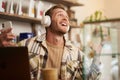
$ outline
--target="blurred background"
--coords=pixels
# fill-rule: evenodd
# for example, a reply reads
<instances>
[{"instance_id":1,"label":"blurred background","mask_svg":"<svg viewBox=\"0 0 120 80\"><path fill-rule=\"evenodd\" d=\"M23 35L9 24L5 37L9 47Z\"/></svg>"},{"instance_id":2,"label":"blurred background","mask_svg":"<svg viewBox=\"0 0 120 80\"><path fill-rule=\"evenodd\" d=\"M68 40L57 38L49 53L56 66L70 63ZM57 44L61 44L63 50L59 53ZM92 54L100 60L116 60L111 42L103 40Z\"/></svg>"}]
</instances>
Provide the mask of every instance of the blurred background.
<instances>
[{"instance_id":1,"label":"blurred background","mask_svg":"<svg viewBox=\"0 0 120 80\"><path fill-rule=\"evenodd\" d=\"M101 70L102 74L101 79L99 80L120 80L120 35L119 37L120 31L120 4L119 6L120 1L118 0L0 0L0 30L2 27L2 23L8 21L12 21L13 29L13 34L14 32L17 36L16 42L17 42L23 39L32 37L36 35L40 35L45 32L45 28L41 25L41 20L43 15L45 11L51 7L52 5L59 4L59 3L65 5L65 6L70 18L70 23L71 28L69 32L65 35L67 39L71 40L75 46L79 47L87 56L90 61L94 56L95 55L94 51L95 50L91 47L99 45L102 46L102 49L99 56L100 56L101 65L99 66Z\"/></svg>"}]
</instances>

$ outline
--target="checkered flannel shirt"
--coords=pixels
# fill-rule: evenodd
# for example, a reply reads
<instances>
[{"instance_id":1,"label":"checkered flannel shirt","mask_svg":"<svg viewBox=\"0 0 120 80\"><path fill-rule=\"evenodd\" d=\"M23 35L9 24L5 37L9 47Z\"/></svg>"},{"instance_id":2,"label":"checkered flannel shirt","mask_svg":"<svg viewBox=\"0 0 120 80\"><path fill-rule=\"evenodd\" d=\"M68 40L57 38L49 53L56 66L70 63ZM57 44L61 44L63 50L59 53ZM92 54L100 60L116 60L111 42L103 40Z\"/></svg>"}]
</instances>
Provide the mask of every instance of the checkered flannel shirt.
<instances>
[{"instance_id":1,"label":"checkered flannel shirt","mask_svg":"<svg viewBox=\"0 0 120 80\"><path fill-rule=\"evenodd\" d=\"M93 60L90 66L86 67L83 66L87 64L82 63L87 61L84 60L84 58L85 58L83 53L77 48L72 45L70 41L65 40L64 52L62 57L60 73L62 74L59 76L60 80L97 80L99 79L100 71L98 66L100 65L96 64L95 63L96 59ZM34 37L34 38L24 40L19 43L19 45L23 46L27 46L28 48L30 61L31 75L32 80L42 80L41 77L41 68L45 68L46 63L48 54L46 42L45 34L42 34L44 35Z\"/></svg>"}]
</instances>

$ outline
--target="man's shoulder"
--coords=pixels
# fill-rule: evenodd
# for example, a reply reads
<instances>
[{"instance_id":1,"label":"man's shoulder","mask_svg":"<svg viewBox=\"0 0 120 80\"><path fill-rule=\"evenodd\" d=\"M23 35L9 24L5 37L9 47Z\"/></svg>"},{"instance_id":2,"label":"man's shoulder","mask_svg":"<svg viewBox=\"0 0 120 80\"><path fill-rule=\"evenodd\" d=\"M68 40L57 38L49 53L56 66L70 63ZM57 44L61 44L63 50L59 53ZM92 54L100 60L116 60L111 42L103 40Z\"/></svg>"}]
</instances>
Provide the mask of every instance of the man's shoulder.
<instances>
[{"instance_id":1,"label":"man's shoulder","mask_svg":"<svg viewBox=\"0 0 120 80\"><path fill-rule=\"evenodd\" d=\"M65 45L73 47L76 47L71 40L65 40Z\"/></svg>"},{"instance_id":2,"label":"man's shoulder","mask_svg":"<svg viewBox=\"0 0 120 80\"><path fill-rule=\"evenodd\" d=\"M42 42L44 39L45 41L45 34L40 34L42 35L37 35L31 38L28 38L18 42L18 45L21 46L25 46L30 43L37 41Z\"/></svg>"},{"instance_id":3,"label":"man's shoulder","mask_svg":"<svg viewBox=\"0 0 120 80\"><path fill-rule=\"evenodd\" d=\"M18 42L18 46L25 46L29 43L35 40L36 37L31 37L33 38L28 38L20 41Z\"/></svg>"},{"instance_id":4,"label":"man's shoulder","mask_svg":"<svg viewBox=\"0 0 120 80\"><path fill-rule=\"evenodd\" d=\"M72 50L77 50L80 49L71 42L73 41L68 40L65 42L65 46Z\"/></svg>"},{"instance_id":5,"label":"man's shoulder","mask_svg":"<svg viewBox=\"0 0 120 80\"><path fill-rule=\"evenodd\" d=\"M41 42L45 40L46 38L45 39L46 35L44 34L40 34L42 35L37 35L31 38L26 40L27 41L31 41L29 42L33 41L32 42L38 41L36 42Z\"/></svg>"}]
</instances>

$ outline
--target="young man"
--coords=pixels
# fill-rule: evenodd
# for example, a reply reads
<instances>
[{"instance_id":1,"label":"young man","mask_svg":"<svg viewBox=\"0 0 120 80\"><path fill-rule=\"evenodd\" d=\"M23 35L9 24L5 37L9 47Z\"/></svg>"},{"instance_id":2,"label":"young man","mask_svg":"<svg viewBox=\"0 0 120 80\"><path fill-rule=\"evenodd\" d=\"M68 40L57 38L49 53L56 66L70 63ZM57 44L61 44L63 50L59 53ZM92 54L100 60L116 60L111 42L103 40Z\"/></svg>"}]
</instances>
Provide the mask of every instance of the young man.
<instances>
[{"instance_id":1,"label":"young man","mask_svg":"<svg viewBox=\"0 0 120 80\"><path fill-rule=\"evenodd\" d=\"M46 34L42 34L41 36L37 36L30 39L27 39L20 42L19 45L23 46L27 46L28 48L29 53L30 57L31 76L31 78L34 80L41 80L40 69L45 68L57 68L58 70L58 76L59 80L84 80L82 79L91 80L97 80L99 75L100 75L100 71L98 67L99 65L99 60L96 56L93 60L91 65L87 68L84 68L87 70L83 71L83 60L82 62L83 57L83 53L77 48L70 43L70 41L68 41L64 38L64 34L67 33L70 27L69 26L69 19L68 15L63 6L59 5L56 5L49 9L46 13L46 15L49 15L51 19L51 23L49 27L46 27ZM0 39L0 46L14 46L16 45L10 42L14 37L14 35L10 33L7 33L11 31L12 30L10 29L3 32L1 30ZM98 59L98 61L96 60Z\"/></svg>"}]
</instances>

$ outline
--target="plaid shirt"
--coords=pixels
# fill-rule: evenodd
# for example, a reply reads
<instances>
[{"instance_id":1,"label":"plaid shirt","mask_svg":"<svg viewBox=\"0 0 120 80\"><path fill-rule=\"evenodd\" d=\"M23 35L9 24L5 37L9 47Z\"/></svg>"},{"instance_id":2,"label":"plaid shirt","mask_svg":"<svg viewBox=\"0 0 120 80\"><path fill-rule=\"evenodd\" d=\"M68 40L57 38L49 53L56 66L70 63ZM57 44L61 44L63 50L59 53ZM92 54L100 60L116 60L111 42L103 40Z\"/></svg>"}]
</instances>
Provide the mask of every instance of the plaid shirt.
<instances>
[{"instance_id":1,"label":"plaid shirt","mask_svg":"<svg viewBox=\"0 0 120 80\"><path fill-rule=\"evenodd\" d=\"M66 41L65 39L65 43L64 50L62 58L60 71L61 75L60 76L60 80L97 80L99 79L100 71L98 66L100 66L95 62L96 60L96 58L93 59L91 65L86 67L87 66L83 67L83 65L87 65L83 63L86 62L84 55L80 50L72 45L70 41ZM20 42L19 45L23 46L27 46L28 48L30 61L31 73L31 78L34 80L41 80L41 73L40 69L43 68L45 68L48 55L47 47L46 42L46 37L45 39L46 35L44 33L43 35L34 37L34 38L27 39Z\"/></svg>"}]
</instances>

